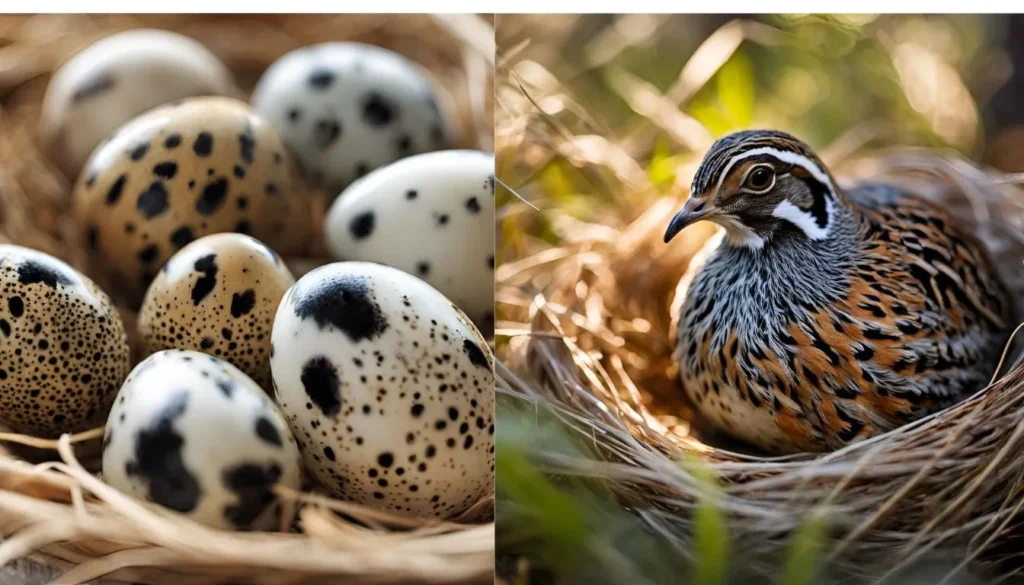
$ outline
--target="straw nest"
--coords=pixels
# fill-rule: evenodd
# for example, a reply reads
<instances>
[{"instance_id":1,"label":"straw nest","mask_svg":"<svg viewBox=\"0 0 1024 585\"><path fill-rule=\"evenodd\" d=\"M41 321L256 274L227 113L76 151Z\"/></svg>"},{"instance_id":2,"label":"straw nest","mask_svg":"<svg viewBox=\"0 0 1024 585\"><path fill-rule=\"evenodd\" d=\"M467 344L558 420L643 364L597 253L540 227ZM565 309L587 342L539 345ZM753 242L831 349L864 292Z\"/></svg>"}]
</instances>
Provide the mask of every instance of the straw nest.
<instances>
[{"instance_id":1,"label":"straw nest","mask_svg":"<svg viewBox=\"0 0 1024 585\"><path fill-rule=\"evenodd\" d=\"M206 528L180 516L128 498L97 480L95 453L102 428L56 442L0 432L8 448L0 453L0 567L26 557L56 570L58 583L80 583L103 576L122 581L153 583L336 583L343 578L352 583L490 583L493 565L493 497L480 502L462 517L446 522L409 520L310 493L279 491L291 529L275 533L229 533ZM42 250L85 270L86 263L69 215L71 177L64 177L44 157L37 133L40 104L51 73L68 57L95 40L119 30L142 27L173 29L203 42L231 68L240 87L247 93L270 62L296 47L331 40L352 40L384 46L412 58L432 72L456 120L462 147L492 149L493 28L490 20L471 16L432 17L420 15L200 16L44 15L0 17L0 240ZM287 259L298 274L322 262L320 242L311 243L311 258ZM119 302L129 332L135 323L131 306ZM120 294L106 286L101 275L92 275L117 302Z\"/></svg>"},{"instance_id":2,"label":"straw nest","mask_svg":"<svg viewBox=\"0 0 1024 585\"><path fill-rule=\"evenodd\" d=\"M899 584L902 570L941 553L954 572L1019 575L1024 477L1024 363L1007 358L995 382L962 403L894 431L828 454L769 457L701 440L700 423L682 393L672 357L674 343L670 316L678 283L692 257L717 228L706 223L688 229L668 247L661 241L665 227L687 197L686 188L710 136L681 132L696 156L680 171L678 198L653 194L642 167L625 148L599 134L574 135L563 120L576 116L582 127L601 128L561 85L534 63L512 68L506 79L500 58L496 135L499 176L528 177L524 183L507 186L531 203L511 198L499 211L502 263L497 273L499 357L498 392L527 411L547 410L593 455L567 455L564 451L531 453L538 468L556 478L594 480L679 556L694 555L695 509L709 498L724 512L734 549L762 575L774 574L794 534L811 519L822 520L821 558L837 573ZM1024 217L1023 177L985 171L948 152L912 150L860 153L868 138L878 138L878 129L858 128L821 153L841 181L867 176L902 182L951 211L984 240L1018 299L1023 299ZM593 223L585 223L559 207L558 195L534 180L548 165L567 165L595 186ZM684 130L676 105L647 87L621 94L631 106L649 116L648 133L666 119L665 131ZM544 225L544 239L521 233L520 225ZM718 485L712 490L702 479L708 470ZM529 526L515 526L517 539L525 539Z\"/></svg>"}]
</instances>

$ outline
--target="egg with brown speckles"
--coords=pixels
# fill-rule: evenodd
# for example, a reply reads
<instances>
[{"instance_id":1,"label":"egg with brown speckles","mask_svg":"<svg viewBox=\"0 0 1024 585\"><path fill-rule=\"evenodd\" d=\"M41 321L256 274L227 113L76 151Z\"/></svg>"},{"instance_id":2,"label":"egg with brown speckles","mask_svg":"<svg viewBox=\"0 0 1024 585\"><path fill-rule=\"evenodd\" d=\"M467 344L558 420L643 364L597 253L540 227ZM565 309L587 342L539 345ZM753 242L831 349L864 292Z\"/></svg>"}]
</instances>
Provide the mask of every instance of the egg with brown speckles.
<instances>
[{"instance_id":1,"label":"egg with brown speckles","mask_svg":"<svg viewBox=\"0 0 1024 585\"><path fill-rule=\"evenodd\" d=\"M295 280L279 256L263 243L251 237L234 233L222 233L199 238L175 254L164 266L149 288L140 310L138 329L147 353L176 348L200 351L222 358L237 367L265 389L272 388L270 366L270 339L273 322L280 300Z\"/></svg>"},{"instance_id":2,"label":"egg with brown speckles","mask_svg":"<svg viewBox=\"0 0 1024 585\"><path fill-rule=\"evenodd\" d=\"M272 490L278 485L297 490L301 482L300 459L294 439L276 406L254 382L228 363L196 351L170 350L154 354L135 367L120 390L104 431L102 466L104 481L121 491L189 516L195 520L217 528L244 530L276 528L281 510Z\"/></svg>"},{"instance_id":3,"label":"egg with brown speckles","mask_svg":"<svg viewBox=\"0 0 1024 585\"><path fill-rule=\"evenodd\" d=\"M119 315L107 295L90 280L65 263L44 253L15 245L0 245L0 421L15 431L53 439L66 432L78 432L99 426L105 419L116 394L130 367L130 353L125 330Z\"/></svg>"},{"instance_id":4,"label":"egg with brown speckles","mask_svg":"<svg viewBox=\"0 0 1024 585\"><path fill-rule=\"evenodd\" d=\"M276 397L294 433L308 471L336 495L349 500L411 516L445 518L459 514L493 492L494 450L494 390L493 361L487 344L467 316L428 284L398 269L372 263L346 262L325 265L303 276L285 295L274 323L272 365Z\"/></svg>"},{"instance_id":5,"label":"egg with brown speckles","mask_svg":"<svg viewBox=\"0 0 1024 585\"><path fill-rule=\"evenodd\" d=\"M113 138L96 149L75 186L75 219L98 268L107 268L120 291L137 300L169 257L198 237L214 233L235 232L253 235L283 254L300 253L307 247L312 229L312 193L304 187L298 169L276 132L241 101L220 97L202 97L151 110L123 126Z\"/></svg>"},{"instance_id":6,"label":"egg with brown speckles","mask_svg":"<svg viewBox=\"0 0 1024 585\"><path fill-rule=\"evenodd\" d=\"M170 31L150 29L137 29L116 33L95 42L73 56L56 71L47 87L40 120L40 132L50 154L69 178L75 179L92 150L126 121L156 106L188 97L207 95L230 95L236 92L231 74L225 65L202 44L186 36Z\"/></svg>"}]
</instances>

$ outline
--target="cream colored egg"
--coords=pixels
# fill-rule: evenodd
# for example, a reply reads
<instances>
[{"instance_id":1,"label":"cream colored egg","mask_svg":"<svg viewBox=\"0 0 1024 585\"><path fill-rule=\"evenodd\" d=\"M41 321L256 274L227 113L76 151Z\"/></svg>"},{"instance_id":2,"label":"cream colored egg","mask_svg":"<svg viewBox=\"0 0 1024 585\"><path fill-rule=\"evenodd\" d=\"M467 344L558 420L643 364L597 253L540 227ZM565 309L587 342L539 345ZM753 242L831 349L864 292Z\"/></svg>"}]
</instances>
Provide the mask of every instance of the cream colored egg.
<instances>
[{"instance_id":1,"label":"cream colored egg","mask_svg":"<svg viewBox=\"0 0 1024 585\"><path fill-rule=\"evenodd\" d=\"M54 439L63 433L83 431L100 425L105 420L115 396L130 367L130 353L125 330L120 317L107 295L90 280L62 261L41 252L13 245L0 245L0 421L15 431Z\"/></svg>"},{"instance_id":2,"label":"cream colored egg","mask_svg":"<svg viewBox=\"0 0 1024 585\"><path fill-rule=\"evenodd\" d=\"M140 310L138 328L147 353L176 348L200 351L222 358L238 368L266 390L271 390L270 350L272 325L280 300L295 280L279 256L263 243L251 237L234 233L222 233L199 238L175 254L165 265L149 288Z\"/></svg>"},{"instance_id":3,"label":"cream colored egg","mask_svg":"<svg viewBox=\"0 0 1024 585\"><path fill-rule=\"evenodd\" d=\"M165 262L180 249L201 236L224 232L252 234L281 254L299 253L308 247L312 234L311 192L306 189L295 164L276 132L241 101L220 97L201 97L154 109L124 125L113 138L95 150L75 187L75 219L98 270L108 271L122 292L140 297Z\"/></svg>"},{"instance_id":4,"label":"cream colored egg","mask_svg":"<svg viewBox=\"0 0 1024 585\"><path fill-rule=\"evenodd\" d=\"M50 81L44 99L40 123L41 134L52 156L68 177L74 179L92 151L119 127L134 117L156 106L184 98L205 95L232 95L236 92L231 74L222 62L200 43L186 36L169 31L149 29L137 29L118 33L99 40L73 56L61 66Z\"/></svg>"},{"instance_id":5,"label":"cream colored egg","mask_svg":"<svg viewBox=\"0 0 1024 585\"><path fill-rule=\"evenodd\" d=\"M282 300L274 325L272 366L276 397L298 441L308 471L336 495L360 503L408 515L423 517L448 517L458 514L493 493L494 437L494 389L493 362L487 344L468 318L441 294L422 281L400 270L372 263L342 262L321 267L303 276Z\"/></svg>"}]
</instances>

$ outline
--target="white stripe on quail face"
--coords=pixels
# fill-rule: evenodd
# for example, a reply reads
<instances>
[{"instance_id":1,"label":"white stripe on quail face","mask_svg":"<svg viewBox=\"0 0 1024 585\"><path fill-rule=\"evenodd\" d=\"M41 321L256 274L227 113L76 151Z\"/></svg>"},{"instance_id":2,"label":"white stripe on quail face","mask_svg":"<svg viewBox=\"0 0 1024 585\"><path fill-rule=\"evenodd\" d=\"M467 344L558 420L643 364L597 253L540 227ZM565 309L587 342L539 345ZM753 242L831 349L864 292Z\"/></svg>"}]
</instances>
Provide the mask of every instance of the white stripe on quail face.
<instances>
[{"instance_id":1,"label":"white stripe on quail face","mask_svg":"<svg viewBox=\"0 0 1024 585\"><path fill-rule=\"evenodd\" d=\"M822 170L819 166L806 157L791 151L785 151L770 147L761 147L741 153L730 160L719 177L716 187L716 196L731 168L739 161L758 155L768 154L785 163L802 167L816 179L827 187L830 196L826 201L826 208L827 220L825 227L819 227L812 214L798 207L787 200L783 200L773 211L773 216L789 221L798 227L812 240L819 240L827 237L832 221L833 203L835 188L827 173ZM763 239L754 235L760 241L760 245L751 245L746 242L747 247L758 249L764 244Z\"/></svg>"}]
</instances>

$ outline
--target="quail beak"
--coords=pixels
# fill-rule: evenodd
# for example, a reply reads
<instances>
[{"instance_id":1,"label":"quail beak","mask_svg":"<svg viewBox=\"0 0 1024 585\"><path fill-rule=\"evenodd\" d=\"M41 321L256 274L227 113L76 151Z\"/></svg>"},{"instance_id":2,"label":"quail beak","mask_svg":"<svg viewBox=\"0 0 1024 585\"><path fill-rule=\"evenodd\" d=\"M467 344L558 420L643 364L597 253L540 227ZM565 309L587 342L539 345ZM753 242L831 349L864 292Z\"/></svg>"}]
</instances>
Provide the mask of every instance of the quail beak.
<instances>
[{"instance_id":1,"label":"quail beak","mask_svg":"<svg viewBox=\"0 0 1024 585\"><path fill-rule=\"evenodd\" d=\"M664 235L664 242L667 243L686 227L700 220L705 219L712 214L713 209L706 208L705 201L691 198L686 202L684 206L672 219Z\"/></svg>"}]
</instances>

